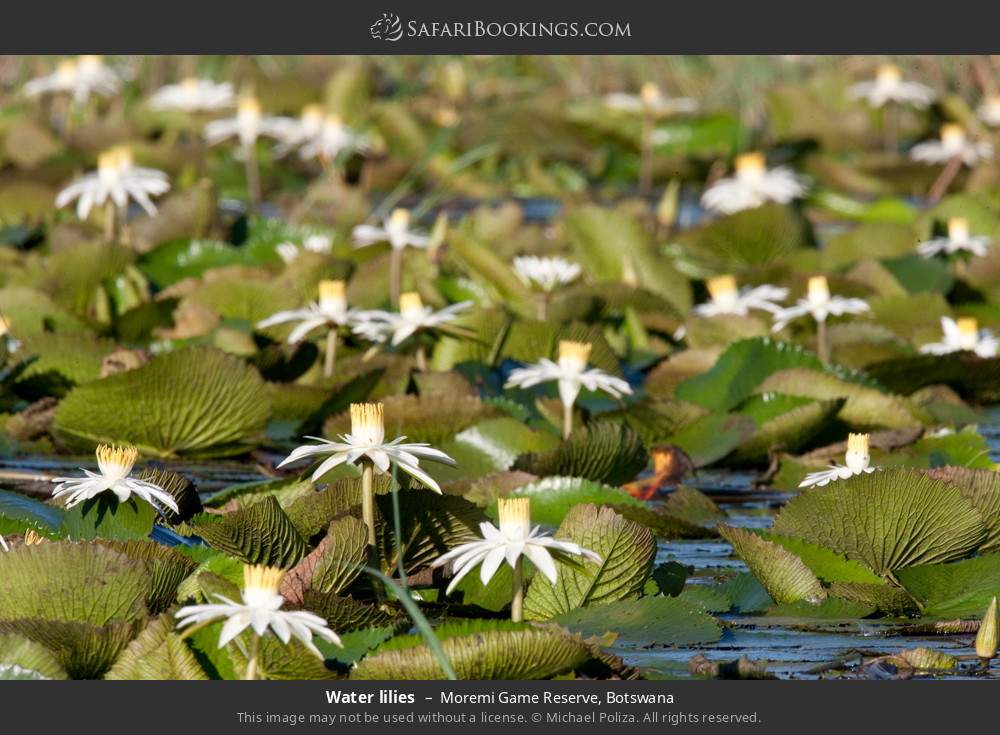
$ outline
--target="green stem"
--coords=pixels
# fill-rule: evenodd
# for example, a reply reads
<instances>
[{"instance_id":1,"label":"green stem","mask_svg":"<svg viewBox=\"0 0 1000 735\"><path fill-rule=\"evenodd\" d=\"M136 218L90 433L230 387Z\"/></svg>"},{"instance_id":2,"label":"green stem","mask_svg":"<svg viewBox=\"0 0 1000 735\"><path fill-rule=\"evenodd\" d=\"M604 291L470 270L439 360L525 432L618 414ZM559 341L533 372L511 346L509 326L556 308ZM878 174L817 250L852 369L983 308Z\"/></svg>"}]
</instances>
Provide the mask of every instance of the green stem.
<instances>
[{"instance_id":1,"label":"green stem","mask_svg":"<svg viewBox=\"0 0 1000 735\"><path fill-rule=\"evenodd\" d=\"M424 346L420 344L416 351L416 365L419 372L427 372L427 367L426 352Z\"/></svg>"},{"instance_id":2,"label":"green stem","mask_svg":"<svg viewBox=\"0 0 1000 735\"><path fill-rule=\"evenodd\" d=\"M244 679L250 681L257 679L259 641L259 637L254 633L252 640L251 648L249 654Z\"/></svg>"},{"instance_id":3,"label":"green stem","mask_svg":"<svg viewBox=\"0 0 1000 735\"><path fill-rule=\"evenodd\" d=\"M104 236L106 241L113 244L117 242L118 220L118 209L114 202L109 201L105 204L104 211Z\"/></svg>"},{"instance_id":4,"label":"green stem","mask_svg":"<svg viewBox=\"0 0 1000 735\"><path fill-rule=\"evenodd\" d=\"M639 192L640 196L645 197L649 195L652 184L652 174L653 156L652 135L654 127L654 120L652 114L646 112L643 118L641 137Z\"/></svg>"},{"instance_id":5,"label":"green stem","mask_svg":"<svg viewBox=\"0 0 1000 735\"><path fill-rule=\"evenodd\" d=\"M246 181L249 200L251 210L256 210L261 201L261 187L259 166L257 158L255 145L252 144L244 146L244 162Z\"/></svg>"},{"instance_id":6,"label":"green stem","mask_svg":"<svg viewBox=\"0 0 1000 735\"><path fill-rule=\"evenodd\" d=\"M572 433L573 423L573 404L563 404L563 438L568 439Z\"/></svg>"},{"instance_id":7,"label":"green stem","mask_svg":"<svg viewBox=\"0 0 1000 735\"><path fill-rule=\"evenodd\" d=\"M538 320L543 322L548 320L549 293L542 293L538 295L537 304L537 316Z\"/></svg>"},{"instance_id":8,"label":"green stem","mask_svg":"<svg viewBox=\"0 0 1000 735\"><path fill-rule=\"evenodd\" d=\"M326 339L324 371L324 377L329 378L333 376L335 367L337 346L338 342L337 326L332 326L328 332Z\"/></svg>"},{"instance_id":9,"label":"green stem","mask_svg":"<svg viewBox=\"0 0 1000 735\"><path fill-rule=\"evenodd\" d=\"M830 356L828 338L827 333L826 320L817 321L817 353L820 360L824 365L828 365L830 361Z\"/></svg>"},{"instance_id":10,"label":"green stem","mask_svg":"<svg viewBox=\"0 0 1000 735\"><path fill-rule=\"evenodd\" d=\"M367 529L368 557L370 567L381 569L376 545L375 518L374 465L368 457L361 460L362 474L361 480L362 486L362 508L363 520Z\"/></svg>"},{"instance_id":11,"label":"green stem","mask_svg":"<svg viewBox=\"0 0 1000 735\"><path fill-rule=\"evenodd\" d=\"M402 270L402 260L403 248L392 248L390 256L390 294L391 304L393 308L398 309L401 290Z\"/></svg>"},{"instance_id":12,"label":"green stem","mask_svg":"<svg viewBox=\"0 0 1000 735\"><path fill-rule=\"evenodd\" d=\"M512 622L523 622L523 616L524 589L523 574L523 559L519 556L513 568L512 577L513 596L511 607L511 618Z\"/></svg>"}]
</instances>

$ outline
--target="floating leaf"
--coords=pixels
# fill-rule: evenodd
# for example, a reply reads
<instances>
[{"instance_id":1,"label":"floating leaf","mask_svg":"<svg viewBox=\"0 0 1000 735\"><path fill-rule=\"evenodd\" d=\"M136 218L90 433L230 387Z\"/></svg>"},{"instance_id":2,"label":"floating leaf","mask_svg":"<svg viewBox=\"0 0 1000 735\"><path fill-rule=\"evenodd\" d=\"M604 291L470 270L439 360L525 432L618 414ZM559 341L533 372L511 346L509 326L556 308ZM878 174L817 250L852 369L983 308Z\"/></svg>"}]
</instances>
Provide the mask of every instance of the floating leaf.
<instances>
[{"instance_id":1,"label":"floating leaf","mask_svg":"<svg viewBox=\"0 0 1000 735\"><path fill-rule=\"evenodd\" d=\"M667 443L677 447L684 451L696 467L707 466L725 457L737 447L751 438L757 427L751 418L738 414L714 413L695 420L668 439Z\"/></svg>"},{"instance_id":2,"label":"floating leaf","mask_svg":"<svg viewBox=\"0 0 1000 735\"><path fill-rule=\"evenodd\" d=\"M110 680L204 680L208 677L183 639L174 632L174 618L170 615L162 615L154 620L129 644L104 678Z\"/></svg>"},{"instance_id":3,"label":"floating leaf","mask_svg":"<svg viewBox=\"0 0 1000 735\"><path fill-rule=\"evenodd\" d=\"M568 635L554 625L539 628L525 627L511 630L502 625L495 630L482 628L472 634L451 636L440 642L446 656L459 679L496 680L551 678L574 670L592 658L591 649L578 638ZM444 679L444 675L436 658L427 646L422 644L399 649L377 651L361 660L351 672L351 679Z\"/></svg>"},{"instance_id":4,"label":"floating leaf","mask_svg":"<svg viewBox=\"0 0 1000 735\"><path fill-rule=\"evenodd\" d=\"M527 497L531 499L531 515L534 522L557 527L574 506L584 503L607 506L619 506L630 505L637 508L645 508L645 504L620 489L581 478L559 477L547 477L536 482L518 488L511 493L509 497Z\"/></svg>"},{"instance_id":5,"label":"floating leaf","mask_svg":"<svg viewBox=\"0 0 1000 735\"><path fill-rule=\"evenodd\" d=\"M26 637L52 651L65 671L74 679L99 678L114 662L140 627L140 620L114 620L103 625L95 625L83 622L29 618L12 620L0 620L0 635L12 633Z\"/></svg>"},{"instance_id":6,"label":"floating leaf","mask_svg":"<svg viewBox=\"0 0 1000 735\"><path fill-rule=\"evenodd\" d=\"M146 607L151 613L156 614L170 607L176 599L178 588L182 581L190 575L198 565L193 559L185 556L174 549L155 542L144 541L108 542L101 543L131 559L141 562L145 567L149 582L149 588L145 601Z\"/></svg>"},{"instance_id":7,"label":"floating leaf","mask_svg":"<svg viewBox=\"0 0 1000 735\"><path fill-rule=\"evenodd\" d=\"M73 446L88 449L99 443L133 443L144 452L158 457L227 455L244 451L263 430L269 411L264 384L257 372L239 359L210 348L188 348L155 357L144 366L75 388L60 404L56 414L53 430L60 438Z\"/></svg>"},{"instance_id":8,"label":"floating leaf","mask_svg":"<svg viewBox=\"0 0 1000 735\"><path fill-rule=\"evenodd\" d=\"M1000 554L994 553L952 563L919 565L900 570L897 575L901 584L923 604L923 614L941 617L980 617L993 597L1000 592Z\"/></svg>"},{"instance_id":9,"label":"floating leaf","mask_svg":"<svg viewBox=\"0 0 1000 735\"><path fill-rule=\"evenodd\" d=\"M802 559L775 543L753 532L741 528L719 525L719 533L733 545L734 553L742 559L764 587L771 598L779 604L803 601L815 604L826 598L826 593L815 574L803 563Z\"/></svg>"},{"instance_id":10,"label":"floating leaf","mask_svg":"<svg viewBox=\"0 0 1000 735\"><path fill-rule=\"evenodd\" d=\"M292 604L302 604L306 589L314 589L322 593L339 593L346 589L357 576L367 561L367 528L361 520L352 516L346 516L331 523L327 533L319 545L286 574L281 585L281 595Z\"/></svg>"},{"instance_id":11,"label":"floating leaf","mask_svg":"<svg viewBox=\"0 0 1000 735\"><path fill-rule=\"evenodd\" d=\"M987 538L979 548L979 553L995 552L1000 550L1000 474L993 470L973 469L957 466L949 466L931 470L927 473L935 479L955 485L963 496L980 514L987 531Z\"/></svg>"},{"instance_id":12,"label":"floating leaf","mask_svg":"<svg viewBox=\"0 0 1000 735\"><path fill-rule=\"evenodd\" d=\"M384 407L384 419L387 436L406 436L408 441L428 443L438 445L487 416L491 411L478 397L466 395L432 396L420 396L408 394L384 396L381 400ZM345 412L330 418L324 425L324 435L330 437L338 436L350 432L350 416Z\"/></svg>"},{"instance_id":13,"label":"floating leaf","mask_svg":"<svg viewBox=\"0 0 1000 735\"><path fill-rule=\"evenodd\" d=\"M67 679L67 674L53 653L37 642L16 634L2 634L0 638L0 681L21 680L42 680Z\"/></svg>"},{"instance_id":14,"label":"floating leaf","mask_svg":"<svg viewBox=\"0 0 1000 735\"><path fill-rule=\"evenodd\" d=\"M713 643L722 638L722 629L714 618L681 598L657 596L633 600L624 600L597 607L590 607L574 610L557 617L554 621L585 637L599 637L609 632L616 634L615 647L639 649L661 646L692 646Z\"/></svg>"},{"instance_id":15,"label":"floating leaf","mask_svg":"<svg viewBox=\"0 0 1000 735\"><path fill-rule=\"evenodd\" d=\"M270 566L288 567L298 562L306 553L306 544L289 518L281 508L276 498L268 496L243 508L221 516L204 513L193 518L190 523L195 532L212 546L249 564L262 564Z\"/></svg>"},{"instance_id":16,"label":"floating leaf","mask_svg":"<svg viewBox=\"0 0 1000 735\"><path fill-rule=\"evenodd\" d=\"M576 431L556 449L548 452L522 455L515 463L513 469L545 476L551 475L579 477L614 485L632 480L648 461L648 455L639 435L625 425L601 421L590 425L586 429Z\"/></svg>"},{"instance_id":17,"label":"floating leaf","mask_svg":"<svg viewBox=\"0 0 1000 735\"><path fill-rule=\"evenodd\" d=\"M642 589L651 571L656 546L653 536L647 528L624 518L610 509L586 504L577 506L568 513L556 532L554 537L570 540L599 554L603 562L596 564L588 562L578 569L557 562L558 576L554 586L542 574L536 574L530 584L525 600L524 612L526 619L537 620L551 619L579 607L604 604L637 596Z\"/></svg>"},{"instance_id":18,"label":"floating leaf","mask_svg":"<svg viewBox=\"0 0 1000 735\"><path fill-rule=\"evenodd\" d=\"M736 462L744 461L751 462L766 460L772 453L781 452L795 453L800 451L812 441L840 411L844 404L843 398L834 400L809 402L767 420L760 424L751 438L738 447L733 457Z\"/></svg>"},{"instance_id":19,"label":"floating leaf","mask_svg":"<svg viewBox=\"0 0 1000 735\"><path fill-rule=\"evenodd\" d=\"M834 482L826 487L808 490L795 497L781 511L773 524L775 533L805 540L832 550L865 564L878 575L884 576L908 566L951 561L968 555L986 539L986 530L979 514L956 487L914 470L889 469Z\"/></svg>"}]
</instances>

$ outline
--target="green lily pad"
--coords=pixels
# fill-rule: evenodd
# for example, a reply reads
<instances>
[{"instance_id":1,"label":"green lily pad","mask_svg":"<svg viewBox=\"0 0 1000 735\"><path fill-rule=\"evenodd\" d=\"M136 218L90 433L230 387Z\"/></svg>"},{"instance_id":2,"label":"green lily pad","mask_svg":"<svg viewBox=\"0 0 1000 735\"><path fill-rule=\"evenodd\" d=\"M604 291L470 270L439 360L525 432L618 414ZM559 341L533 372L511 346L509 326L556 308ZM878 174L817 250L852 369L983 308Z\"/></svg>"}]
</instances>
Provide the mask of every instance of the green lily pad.
<instances>
[{"instance_id":1,"label":"green lily pad","mask_svg":"<svg viewBox=\"0 0 1000 735\"><path fill-rule=\"evenodd\" d=\"M747 565L764 587L771 598L779 604L804 601L816 605L826 597L826 593L815 574L804 564L801 558L774 542L760 535L742 528L720 525L719 532L733 547L734 551Z\"/></svg>"},{"instance_id":2,"label":"green lily pad","mask_svg":"<svg viewBox=\"0 0 1000 735\"><path fill-rule=\"evenodd\" d=\"M581 430L577 430L557 448L547 452L526 454L519 457L512 468L542 476L565 476L580 477L602 483L616 485L632 480L648 463L648 455L640 436L626 425L603 421L598 421Z\"/></svg>"},{"instance_id":3,"label":"green lily pad","mask_svg":"<svg viewBox=\"0 0 1000 735\"><path fill-rule=\"evenodd\" d=\"M1000 592L1000 554L992 553L970 559L944 564L917 565L898 571L897 576L901 584L923 604L923 614L945 618L965 618L981 616L993 597Z\"/></svg>"},{"instance_id":4,"label":"green lily pad","mask_svg":"<svg viewBox=\"0 0 1000 735\"><path fill-rule=\"evenodd\" d=\"M614 645L618 648L646 649L650 647L675 646L693 646L714 643L722 637L722 628L713 617L684 599L673 597L656 596L632 600L624 600L597 607L588 607L574 610L557 617L554 621L586 637L600 637L607 633L617 634Z\"/></svg>"},{"instance_id":5,"label":"green lily pad","mask_svg":"<svg viewBox=\"0 0 1000 735\"><path fill-rule=\"evenodd\" d=\"M207 680L207 675L184 640L174 632L174 618L169 615L163 615L153 620L125 649L104 678L110 680Z\"/></svg>"}]
</instances>

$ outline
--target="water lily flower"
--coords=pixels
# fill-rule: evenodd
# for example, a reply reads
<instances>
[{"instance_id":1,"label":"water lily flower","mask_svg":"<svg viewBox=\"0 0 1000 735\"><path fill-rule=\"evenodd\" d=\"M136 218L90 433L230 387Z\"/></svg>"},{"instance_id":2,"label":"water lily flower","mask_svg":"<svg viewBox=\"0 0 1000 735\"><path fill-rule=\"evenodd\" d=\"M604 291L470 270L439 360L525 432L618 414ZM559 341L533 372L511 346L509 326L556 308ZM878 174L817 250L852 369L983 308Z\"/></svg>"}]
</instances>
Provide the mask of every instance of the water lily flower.
<instances>
[{"instance_id":1,"label":"water lily flower","mask_svg":"<svg viewBox=\"0 0 1000 735\"><path fill-rule=\"evenodd\" d=\"M70 95L76 104L85 103L93 93L107 98L116 95L122 82L118 75L104 64L101 56L85 55L75 60L64 60L59 63L55 71L47 75L31 80L25 84L24 91L28 96L65 93Z\"/></svg>"},{"instance_id":2,"label":"water lily flower","mask_svg":"<svg viewBox=\"0 0 1000 735\"><path fill-rule=\"evenodd\" d=\"M340 436L339 443L310 435L304 438L316 440L318 444L301 446L292 451L278 466L279 468L307 457L326 456L311 476L314 481L333 469L343 464L360 465L362 473L362 515L367 528L369 551L370 560L377 564L374 505L374 473L389 474L393 465L440 495L441 489L437 482L420 467L420 460L425 459L453 466L457 463L446 454L425 443L404 443L405 435L387 442L385 438L384 407L382 403L351 403L350 408L351 432Z\"/></svg>"},{"instance_id":3,"label":"water lily flower","mask_svg":"<svg viewBox=\"0 0 1000 735\"><path fill-rule=\"evenodd\" d=\"M924 257L929 258L942 253L948 255L964 251L980 257L985 256L992 241L988 236L970 236L968 219L962 218L950 218L947 223L948 233L946 237L935 238L921 243L917 246L918 253Z\"/></svg>"},{"instance_id":4,"label":"water lily flower","mask_svg":"<svg viewBox=\"0 0 1000 735\"><path fill-rule=\"evenodd\" d=\"M298 156L303 160L319 159L323 161L333 161L342 152L366 151L369 145L367 137L353 130L344 124L340 116L331 114L325 116L317 133L301 145Z\"/></svg>"},{"instance_id":5,"label":"water lily flower","mask_svg":"<svg viewBox=\"0 0 1000 735\"><path fill-rule=\"evenodd\" d=\"M549 293L553 291L558 287L575 281L581 274L581 266L558 257L520 256L513 259L513 267L517 276L527 286Z\"/></svg>"},{"instance_id":6,"label":"water lily flower","mask_svg":"<svg viewBox=\"0 0 1000 735\"><path fill-rule=\"evenodd\" d=\"M746 316L752 308L774 313L782 308L774 302L784 300L788 295L788 289L767 285L738 289L735 277L728 275L708 279L706 285L711 298L708 302L695 306L693 310L696 315L708 317L727 315Z\"/></svg>"},{"instance_id":7,"label":"water lily flower","mask_svg":"<svg viewBox=\"0 0 1000 735\"><path fill-rule=\"evenodd\" d=\"M800 483L799 487L824 486L832 481L845 479L862 474L874 472L877 468L870 466L869 442L871 437L867 434L858 434L850 433L848 437L845 465L831 464L827 470L809 473Z\"/></svg>"},{"instance_id":8,"label":"water lily flower","mask_svg":"<svg viewBox=\"0 0 1000 735\"><path fill-rule=\"evenodd\" d=\"M384 408L382 403L355 403L350 406L351 432L340 436L340 441L330 441L322 438L309 436L304 438L317 440L319 444L301 446L292 451L277 467L282 467L308 457L330 455L314 471L311 479L316 480L341 464L369 463L380 473L388 475L393 464L436 492L442 493L438 483L420 467L420 458L455 466L455 461L446 454L425 443L403 443L406 437L401 436L387 442L385 438Z\"/></svg>"},{"instance_id":9,"label":"water lily flower","mask_svg":"<svg viewBox=\"0 0 1000 735\"><path fill-rule=\"evenodd\" d=\"M261 198L260 175L256 152L256 142L262 136L278 136L282 124L279 118L263 117L259 100L251 96L244 96L239 100L236 116L212 121L206 124L203 133L208 143L214 145L234 137L240 142L248 194L251 204L255 206Z\"/></svg>"},{"instance_id":10,"label":"water lily flower","mask_svg":"<svg viewBox=\"0 0 1000 735\"><path fill-rule=\"evenodd\" d=\"M968 166L973 166L982 160L991 158L993 154L993 146L987 142L970 140L964 128L960 125L952 123L941 125L939 140L932 140L917 144L910 150L910 156L914 160L932 164L946 163L956 159Z\"/></svg>"},{"instance_id":11,"label":"water lily flower","mask_svg":"<svg viewBox=\"0 0 1000 735\"><path fill-rule=\"evenodd\" d=\"M226 82L216 82L210 79L203 79L188 77L178 83L166 85L157 90L149 99L150 108L164 110L179 110L188 112L215 111L232 107L236 99L232 83Z\"/></svg>"},{"instance_id":12,"label":"water lily flower","mask_svg":"<svg viewBox=\"0 0 1000 735\"><path fill-rule=\"evenodd\" d=\"M758 152L739 155L735 162L735 176L718 180L703 193L701 202L707 209L722 214L729 214L758 207L768 202L786 203L804 196L807 190L804 180L788 168L781 166L771 169L767 169L763 154Z\"/></svg>"},{"instance_id":13,"label":"water lily flower","mask_svg":"<svg viewBox=\"0 0 1000 735\"><path fill-rule=\"evenodd\" d=\"M424 305L418 292L407 292L400 295L400 311L396 313L379 310L369 310L362 313L354 329L356 333L374 342L380 343L388 340L392 346L397 346L413 335L421 331L432 329L454 322L462 311L473 305L471 301L458 302L436 311L431 307Z\"/></svg>"},{"instance_id":14,"label":"water lily flower","mask_svg":"<svg viewBox=\"0 0 1000 735\"><path fill-rule=\"evenodd\" d=\"M5 541L2 535L0 535L0 550L7 552L9 551L9 547Z\"/></svg>"},{"instance_id":15,"label":"water lily flower","mask_svg":"<svg viewBox=\"0 0 1000 735\"><path fill-rule=\"evenodd\" d=\"M1000 126L1000 95L996 94L991 94L983 100L977 109L976 114L985 124L991 127L996 127Z\"/></svg>"},{"instance_id":16,"label":"water lily flower","mask_svg":"<svg viewBox=\"0 0 1000 735\"><path fill-rule=\"evenodd\" d=\"M171 494L157 484L129 477L139 453L136 447L129 445L122 446L101 444L95 449L100 474L82 468L86 477L80 478L59 477L52 480L57 486L53 491L53 498L67 497L66 507L70 508L80 503L94 498L107 491L113 492L119 502L125 502L134 495L149 503L161 513L165 507L178 514L178 506Z\"/></svg>"},{"instance_id":17,"label":"water lily flower","mask_svg":"<svg viewBox=\"0 0 1000 735\"><path fill-rule=\"evenodd\" d=\"M470 571L480 565L480 578L483 585L488 585L504 560L513 570L513 587L512 620L519 621L523 618L523 558L527 558L554 585L557 580L557 569L554 558L580 557L598 565L603 561L598 554L573 542L554 539L541 530L539 526L531 527L530 498L499 498L498 503L499 529L488 521L480 524L482 539L457 546L434 561L432 567L439 567L453 562L453 576L445 594L450 594Z\"/></svg>"},{"instance_id":18,"label":"water lily flower","mask_svg":"<svg viewBox=\"0 0 1000 735\"><path fill-rule=\"evenodd\" d=\"M998 647L998 628L1000 628L1000 613L998 613L998 605L997 598L994 594L982 620L975 641L976 656L988 667L990 660L996 656Z\"/></svg>"},{"instance_id":19,"label":"water lily flower","mask_svg":"<svg viewBox=\"0 0 1000 735\"><path fill-rule=\"evenodd\" d=\"M244 566L244 588L238 602L219 594L212 595L220 602L185 606L175 613L178 629L193 625L200 626L217 620L226 619L220 633L218 647L222 648L248 628L252 629L256 637L248 661L246 679L253 679L256 675L256 644L269 630L284 644L288 644L293 637L300 641L310 652L322 659L323 655L313 643L313 637L317 636L338 646L343 646L340 637L328 627L326 620L308 611L287 611L281 609L285 601L279 591L284 574L283 570L264 566Z\"/></svg>"},{"instance_id":20,"label":"water lily flower","mask_svg":"<svg viewBox=\"0 0 1000 735\"><path fill-rule=\"evenodd\" d=\"M359 312L348 307L345 282L340 280L322 280L319 284L317 301L309 304L306 308L278 312L256 324L257 328L264 329L281 323L300 322L290 333L287 338L288 344L300 341L317 328L324 327L328 328L324 373L327 378L332 375L335 363L339 328L350 326L358 316Z\"/></svg>"},{"instance_id":21,"label":"water lily flower","mask_svg":"<svg viewBox=\"0 0 1000 735\"><path fill-rule=\"evenodd\" d=\"M901 68L892 64L884 64L878 68L875 79L856 84L847 89L850 97L863 99L872 107L879 108L889 103L908 104L921 109L925 108L934 101L936 96L933 89L921 83L903 80Z\"/></svg>"},{"instance_id":22,"label":"water lily flower","mask_svg":"<svg viewBox=\"0 0 1000 735\"><path fill-rule=\"evenodd\" d=\"M390 268L390 293L391 301L394 306L398 305L401 287L402 252L407 246L424 249L431 244L432 238L428 235L410 230L411 215L408 209L398 208L393 210L388 219L384 221L382 227L367 224L357 225L351 233L356 247L364 247L380 242L387 242L391 245Z\"/></svg>"},{"instance_id":23,"label":"water lily flower","mask_svg":"<svg viewBox=\"0 0 1000 735\"><path fill-rule=\"evenodd\" d=\"M538 292L537 317L540 321L546 321L549 301L552 292L557 288L575 281L580 275L582 270L580 265L558 257L541 257L529 255L514 258L512 263L515 274L527 286Z\"/></svg>"},{"instance_id":24,"label":"water lily flower","mask_svg":"<svg viewBox=\"0 0 1000 735\"><path fill-rule=\"evenodd\" d=\"M275 249L278 254L286 264L295 260L298 256L301 250L321 254L329 254L332 250L332 239L328 236L316 234L308 236L303 240L301 248L292 242L284 242L277 245Z\"/></svg>"},{"instance_id":25,"label":"water lily flower","mask_svg":"<svg viewBox=\"0 0 1000 735\"><path fill-rule=\"evenodd\" d=\"M625 394L632 394L631 386L623 379L613 376L597 368L587 369L592 344L565 340L559 342L559 357L556 363L544 357L536 364L512 370L504 388L516 387L529 388L546 382L557 381L560 398L564 408L564 420L563 431L564 437L568 437L572 430L572 408L583 386L592 391L600 390L618 398Z\"/></svg>"},{"instance_id":26,"label":"water lily flower","mask_svg":"<svg viewBox=\"0 0 1000 735\"><path fill-rule=\"evenodd\" d=\"M939 355L962 351L970 351L983 358L990 358L996 356L1000 347L1000 340L988 329L979 329L977 319L968 317L953 320L943 315L941 322L943 337L941 342L922 345L920 349L920 353Z\"/></svg>"},{"instance_id":27,"label":"water lily flower","mask_svg":"<svg viewBox=\"0 0 1000 735\"><path fill-rule=\"evenodd\" d=\"M97 171L84 175L71 183L57 195L55 202L57 207L63 207L73 201L77 202L77 217L85 220L94 206L115 205L108 208L110 222L107 226L109 238L113 236L117 220L124 218L128 201L133 200L150 215L156 215L157 209L149 197L162 195L170 189L169 179L164 172L154 169L135 166L130 150L125 147L117 147L99 155Z\"/></svg>"},{"instance_id":28,"label":"water lily flower","mask_svg":"<svg viewBox=\"0 0 1000 735\"><path fill-rule=\"evenodd\" d=\"M641 86L639 94L633 94L618 92L609 94L604 97L604 102L607 107L617 111L648 114L655 117L694 112L699 108L696 100L687 97L673 98L665 96L657 85L651 82L646 82Z\"/></svg>"},{"instance_id":29,"label":"water lily flower","mask_svg":"<svg viewBox=\"0 0 1000 735\"><path fill-rule=\"evenodd\" d=\"M817 324L817 337L819 357L824 363L828 362L828 346L826 338L826 321L829 315L859 314L869 311L870 307L863 299L831 296L826 276L816 276L809 279L806 298L798 300L795 305L777 310L774 314L774 323L771 331L778 332L790 322L803 316L811 315Z\"/></svg>"}]
</instances>

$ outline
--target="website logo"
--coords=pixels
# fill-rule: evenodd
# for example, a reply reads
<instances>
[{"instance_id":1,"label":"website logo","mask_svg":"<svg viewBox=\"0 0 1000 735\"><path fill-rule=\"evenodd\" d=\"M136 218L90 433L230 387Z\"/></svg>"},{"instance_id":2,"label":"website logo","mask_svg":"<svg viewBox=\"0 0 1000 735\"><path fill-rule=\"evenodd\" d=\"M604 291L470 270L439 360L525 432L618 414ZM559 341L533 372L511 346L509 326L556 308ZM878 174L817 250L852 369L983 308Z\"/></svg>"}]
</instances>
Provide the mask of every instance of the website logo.
<instances>
[{"instance_id":1,"label":"website logo","mask_svg":"<svg viewBox=\"0 0 1000 735\"><path fill-rule=\"evenodd\" d=\"M380 19L370 26L370 34L373 39L393 42L399 40L403 34L403 29L401 21L398 15L391 13L383 13Z\"/></svg>"}]
</instances>

